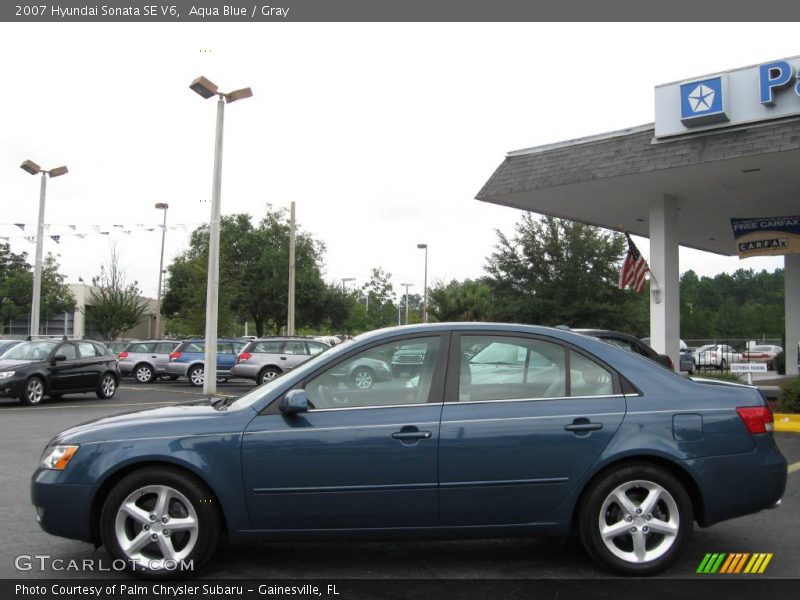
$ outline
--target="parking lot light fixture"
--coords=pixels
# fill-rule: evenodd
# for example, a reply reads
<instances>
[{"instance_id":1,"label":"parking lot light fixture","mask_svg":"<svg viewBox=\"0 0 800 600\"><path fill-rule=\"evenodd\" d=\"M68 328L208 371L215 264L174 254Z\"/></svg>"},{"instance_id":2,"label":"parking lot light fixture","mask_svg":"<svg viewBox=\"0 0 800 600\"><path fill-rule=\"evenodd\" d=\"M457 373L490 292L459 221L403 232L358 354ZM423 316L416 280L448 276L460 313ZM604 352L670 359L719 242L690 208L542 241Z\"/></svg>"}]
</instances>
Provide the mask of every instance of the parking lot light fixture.
<instances>
[{"instance_id":1,"label":"parking lot light fixture","mask_svg":"<svg viewBox=\"0 0 800 600\"><path fill-rule=\"evenodd\" d=\"M355 277L343 277L345 278L341 278L342 288L342 293L346 292L346 285L348 282L355 281Z\"/></svg>"},{"instance_id":2,"label":"parking lot light fixture","mask_svg":"<svg viewBox=\"0 0 800 600\"><path fill-rule=\"evenodd\" d=\"M46 177L57 177L65 174L69 171L65 165L49 170L45 170L31 160L25 160L19 167L33 176L41 173L40 195L37 228L35 261L30 326L30 335L38 335L39 329L41 292L42 264L44 229L44 218L46 194Z\"/></svg>"},{"instance_id":3,"label":"parking lot light fixture","mask_svg":"<svg viewBox=\"0 0 800 600\"><path fill-rule=\"evenodd\" d=\"M167 211L169 207L168 203L156 203L155 208L159 210L163 210L162 234L158 284L158 288L156 310L156 322L155 335L158 339L162 337L161 320L162 279L164 271L163 267L165 238Z\"/></svg>"},{"instance_id":4,"label":"parking lot light fixture","mask_svg":"<svg viewBox=\"0 0 800 600\"><path fill-rule=\"evenodd\" d=\"M218 95L211 211L209 226L209 251L207 281L206 320L203 394L212 395L216 393L217 324L218 312L219 277L219 251L221 200L221 181L223 138L224 112L225 103L253 96L250 87L240 89L226 94L218 91L217 85L201 75L190 84L190 88L205 99Z\"/></svg>"},{"instance_id":5,"label":"parking lot light fixture","mask_svg":"<svg viewBox=\"0 0 800 600\"><path fill-rule=\"evenodd\" d=\"M427 308L427 299L428 295L427 284L428 258L428 247L427 243L421 243L416 245L418 249L424 249L425 253L424 266L424 282L423 305L423 323L428 323Z\"/></svg>"}]
</instances>

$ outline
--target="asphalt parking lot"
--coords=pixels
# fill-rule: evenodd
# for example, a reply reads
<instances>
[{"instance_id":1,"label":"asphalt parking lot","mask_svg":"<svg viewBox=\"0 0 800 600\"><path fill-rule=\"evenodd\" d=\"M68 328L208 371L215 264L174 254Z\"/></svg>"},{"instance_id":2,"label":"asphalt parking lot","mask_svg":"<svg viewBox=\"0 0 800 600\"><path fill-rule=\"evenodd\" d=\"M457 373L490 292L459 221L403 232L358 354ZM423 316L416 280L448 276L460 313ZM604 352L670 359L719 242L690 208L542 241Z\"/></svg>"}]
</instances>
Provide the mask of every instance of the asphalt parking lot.
<instances>
[{"instance_id":1,"label":"asphalt parking lot","mask_svg":"<svg viewBox=\"0 0 800 600\"><path fill-rule=\"evenodd\" d=\"M562 579L610 577L590 560L576 541L525 538L472 541L347 543L343 542L290 544L278 543L255 543L244 545L223 545L202 576L222 578L314 578L318 579L361 578L443 579L456 578L551 578ZM66 561L93 558L111 562L104 550L79 542L50 536L39 530L29 498L29 480L45 444L60 430L91 419L202 397L201 391L181 381L139 385L126 378L112 401L96 399L93 394L71 396L36 407L24 407L11 400L0 399L0 438L3 442L3 461L0 470L0 498L4 511L2 522L5 543L0 546L0 578L40 578L121 577L120 573L24 570L15 568L16 556L46 554ZM800 561L800 470L791 472L781 508L695 530L687 554L661 577L670 578L694 578L697 567L707 552L769 552L775 555L762 577L797 578ZM782 451L795 470L800 463L800 434L775 434ZM251 383L235 381L219 385L220 394L240 395L253 387Z\"/></svg>"}]
</instances>

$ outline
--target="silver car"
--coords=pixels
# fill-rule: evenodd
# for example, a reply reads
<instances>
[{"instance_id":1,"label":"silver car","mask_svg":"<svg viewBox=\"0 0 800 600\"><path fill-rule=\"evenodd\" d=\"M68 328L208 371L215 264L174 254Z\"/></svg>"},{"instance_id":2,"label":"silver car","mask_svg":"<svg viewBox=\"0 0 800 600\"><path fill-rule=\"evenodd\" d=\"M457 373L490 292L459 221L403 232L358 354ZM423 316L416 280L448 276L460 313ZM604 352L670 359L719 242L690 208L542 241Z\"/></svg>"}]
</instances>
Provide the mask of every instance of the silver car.
<instances>
[{"instance_id":1,"label":"silver car","mask_svg":"<svg viewBox=\"0 0 800 600\"><path fill-rule=\"evenodd\" d=\"M283 337L274 337L251 341L239 354L236 362L231 371L234 377L244 378L253 380L260 385L299 365L329 348L326 344L312 339Z\"/></svg>"},{"instance_id":2,"label":"silver car","mask_svg":"<svg viewBox=\"0 0 800 600\"><path fill-rule=\"evenodd\" d=\"M169 374L166 369L170 355L180 343L180 341L146 340L129 343L118 356L120 370L123 375L131 375L140 383L148 383L160 376L168 376L174 380L178 376Z\"/></svg>"}]
</instances>

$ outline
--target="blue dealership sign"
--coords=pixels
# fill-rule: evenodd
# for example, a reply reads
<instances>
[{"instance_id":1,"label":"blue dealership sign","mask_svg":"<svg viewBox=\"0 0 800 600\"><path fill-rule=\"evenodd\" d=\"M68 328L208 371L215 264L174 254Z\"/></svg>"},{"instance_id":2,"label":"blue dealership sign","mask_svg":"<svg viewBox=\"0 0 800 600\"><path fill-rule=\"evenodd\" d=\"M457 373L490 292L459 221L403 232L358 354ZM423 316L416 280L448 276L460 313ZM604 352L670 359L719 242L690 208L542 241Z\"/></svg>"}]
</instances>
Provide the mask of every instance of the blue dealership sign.
<instances>
[{"instance_id":1,"label":"blue dealership sign","mask_svg":"<svg viewBox=\"0 0 800 600\"><path fill-rule=\"evenodd\" d=\"M687 127L704 124L723 122L730 120L727 111L727 83L724 75L711 78L682 84L680 88L681 108L681 122Z\"/></svg>"}]
</instances>

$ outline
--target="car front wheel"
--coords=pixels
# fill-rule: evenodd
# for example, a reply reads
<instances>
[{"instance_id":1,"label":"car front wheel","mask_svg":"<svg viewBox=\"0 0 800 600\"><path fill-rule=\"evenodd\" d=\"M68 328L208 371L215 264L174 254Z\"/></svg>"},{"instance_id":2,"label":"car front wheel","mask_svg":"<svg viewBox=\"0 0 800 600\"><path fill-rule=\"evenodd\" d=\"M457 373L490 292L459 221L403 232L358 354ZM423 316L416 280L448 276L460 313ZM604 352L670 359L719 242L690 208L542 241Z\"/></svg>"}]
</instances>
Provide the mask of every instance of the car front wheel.
<instances>
[{"instance_id":1,"label":"car front wheel","mask_svg":"<svg viewBox=\"0 0 800 600\"><path fill-rule=\"evenodd\" d=\"M101 532L103 543L113 558L124 562L129 571L150 577L172 577L189 574L197 570L210 558L217 546L221 528L221 517L212 494L202 483L183 471L167 467L153 467L141 469L125 477L111 491L103 506L101 517Z\"/></svg>"},{"instance_id":2,"label":"car front wheel","mask_svg":"<svg viewBox=\"0 0 800 600\"><path fill-rule=\"evenodd\" d=\"M667 568L685 551L692 531L693 511L691 501L683 485L671 474L651 464L628 465L611 472L591 485L583 499L579 514L579 524L581 540L588 553L599 563L621 574L638 576L654 574Z\"/></svg>"},{"instance_id":3,"label":"car front wheel","mask_svg":"<svg viewBox=\"0 0 800 600\"><path fill-rule=\"evenodd\" d=\"M36 375L27 381L21 398L22 403L28 405L37 405L41 403L45 394L44 380Z\"/></svg>"}]
</instances>

